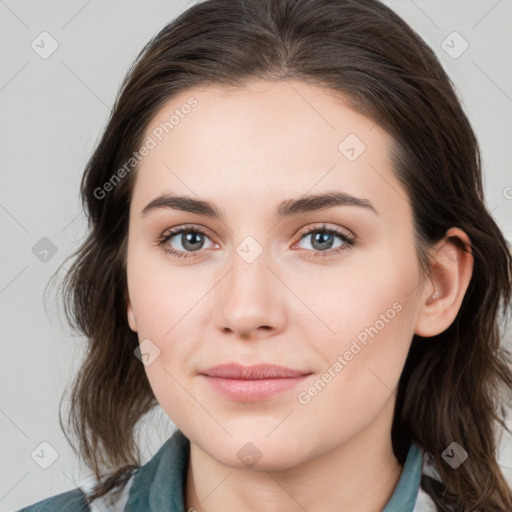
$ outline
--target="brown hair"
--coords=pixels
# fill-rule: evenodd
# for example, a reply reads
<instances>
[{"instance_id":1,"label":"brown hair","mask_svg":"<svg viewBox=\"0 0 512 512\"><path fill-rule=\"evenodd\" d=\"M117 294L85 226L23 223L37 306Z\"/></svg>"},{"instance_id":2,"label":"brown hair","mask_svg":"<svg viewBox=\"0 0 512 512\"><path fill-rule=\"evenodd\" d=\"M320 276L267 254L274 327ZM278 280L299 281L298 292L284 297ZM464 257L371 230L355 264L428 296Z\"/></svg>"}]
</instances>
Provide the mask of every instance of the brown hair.
<instances>
[{"instance_id":1,"label":"brown hair","mask_svg":"<svg viewBox=\"0 0 512 512\"><path fill-rule=\"evenodd\" d=\"M503 392L512 389L511 357L501 344L500 312L510 313L512 259L504 237L485 205L479 149L475 135L459 102L451 82L430 47L390 9L374 0L208 0L195 4L162 29L142 50L122 83L108 124L86 167L81 186L82 199L89 223L89 233L65 277L62 297L69 322L88 338L87 354L73 384L68 421L69 429L78 439L80 456L101 481L91 499L119 490L141 460L133 434L138 421L157 404L141 362L134 354L139 339L128 327L125 297L127 286L125 260L130 201L136 172L136 165L106 193L97 193L141 146L149 122L167 100L179 92L195 86L213 83L241 87L253 79L278 80L299 79L345 96L355 110L376 122L393 136L396 146L393 155L394 171L407 192L412 206L418 259L425 279L431 277L430 250L455 225L468 234L474 259L473 274L456 319L447 330L427 340L415 335L400 379L392 431L393 449L402 464L410 441L415 441L434 456L446 491L435 501L444 510L512 510L512 494L496 461L496 425L506 428ZM454 471L444 463L440 453L455 440L469 452L469 458Z\"/></svg>"}]
</instances>

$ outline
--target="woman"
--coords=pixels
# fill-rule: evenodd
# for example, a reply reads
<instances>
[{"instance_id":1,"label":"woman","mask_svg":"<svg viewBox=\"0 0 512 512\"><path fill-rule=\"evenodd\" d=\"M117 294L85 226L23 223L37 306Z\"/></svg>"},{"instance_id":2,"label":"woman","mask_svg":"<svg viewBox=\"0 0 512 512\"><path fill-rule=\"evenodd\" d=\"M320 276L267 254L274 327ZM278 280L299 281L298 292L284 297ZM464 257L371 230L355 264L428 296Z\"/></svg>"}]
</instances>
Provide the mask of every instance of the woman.
<instances>
[{"instance_id":1,"label":"woman","mask_svg":"<svg viewBox=\"0 0 512 512\"><path fill-rule=\"evenodd\" d=\"M22 510L162 510L214 512L220 510L345 510L356 511L512 510L512 493L495 458L497 425L504 426L503 392L512 389L511 357L503 347L499 313L509 311L512 261L504 237L485 206L477 141L448 78L430 48L390 9L374 0L208 0L190 7L146 45L123 83L110 120L83 176L82 191L91 230L66 278L64 294L70 322L89 338L88 352L73 389L69 422L82 456L96 476L86 484ZM179 429L142 468L133 434L138 420L158 404Z\"/></svg>"}]
</instances>

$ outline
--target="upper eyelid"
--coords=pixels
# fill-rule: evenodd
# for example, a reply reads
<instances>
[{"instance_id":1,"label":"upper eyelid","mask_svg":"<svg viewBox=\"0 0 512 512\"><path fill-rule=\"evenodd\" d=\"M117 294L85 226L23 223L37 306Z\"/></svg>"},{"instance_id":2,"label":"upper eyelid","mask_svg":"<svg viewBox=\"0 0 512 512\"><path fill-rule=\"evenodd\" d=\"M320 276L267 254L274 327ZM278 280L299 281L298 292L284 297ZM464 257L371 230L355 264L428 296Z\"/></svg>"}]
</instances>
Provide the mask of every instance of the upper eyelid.
<instances>
[{"instance_id":1,"label":"upper eyelid","mask_svg":"<svg viewBox=\"0 0 512 512\"><path fill-rule=\"evenodd\" d=\"M190 230L191 231L198 231L208 235L212 232L209 229L203 226L194 224L185 224L174 227L165 229L162 233L162 236L180 234L184 231Z\"/></svg>"},{"instance_id":2,"label":"upper eyelid","mask_svg":"<svg viewBox=\"0 0 512 512\"><path fill-rule=\"evenodd\" d=\"M314 225L303 229L299 231L298 236L302 237L302 236L310 234L315 231L332 230L340 233L339 234L347 236L349 238L355 238L355 235L351 233L348 229L337 226L330 225L329 223L320 223L320 225Z\"/></svg>"}]
</instances>

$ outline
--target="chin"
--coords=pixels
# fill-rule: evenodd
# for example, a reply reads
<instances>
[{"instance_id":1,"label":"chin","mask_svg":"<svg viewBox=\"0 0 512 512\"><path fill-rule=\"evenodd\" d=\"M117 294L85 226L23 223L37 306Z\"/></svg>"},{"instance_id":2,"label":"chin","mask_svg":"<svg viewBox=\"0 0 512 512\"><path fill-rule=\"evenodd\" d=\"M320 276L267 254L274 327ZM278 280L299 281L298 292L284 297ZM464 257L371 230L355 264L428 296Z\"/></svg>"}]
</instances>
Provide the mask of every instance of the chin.
<instances>
[{"instance_id":1,"label":"chin","mask_svg":"<svg viewBox=\"0 0 512 512\"><path fill-rule=\"evenodd\" d=\"M272 439L273 434L267 438L265 433L260 433L254 436L248 435L237 436L233 439L226 439L224 443L215 442L203 444L203 450L220 463L235 469L270 470L274 471L286 469L296 466L308 458L308 454L314 450L312 446L309 451L302 441L289 436L276 436Z\"/></svg>"}]
</instances>

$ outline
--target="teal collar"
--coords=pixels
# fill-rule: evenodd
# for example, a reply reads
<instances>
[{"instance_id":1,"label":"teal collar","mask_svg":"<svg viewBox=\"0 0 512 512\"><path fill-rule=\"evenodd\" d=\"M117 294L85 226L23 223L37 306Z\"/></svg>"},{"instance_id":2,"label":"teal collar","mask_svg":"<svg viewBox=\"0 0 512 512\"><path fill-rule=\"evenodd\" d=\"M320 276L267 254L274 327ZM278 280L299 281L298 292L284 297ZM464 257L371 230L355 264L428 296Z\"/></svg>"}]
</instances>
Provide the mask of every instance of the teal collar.
<instances>
[{"instance_id":1,"label":"teal collar","mask_svg":"<svg viewBox=\"0 0 512 512\"><path fill-rule=\"evenodd\" d=\"M423 454L421 449L416 443L411 443L402 471L400 478L390 499L382 512L413 512L414 510L420 483L423 459Z\"/></svg>"},{"instance_id":2,"label":"teal collar","mask_svg":"<svg viewBox=\"0 0 512 512\"><path fill-rule=\"evenodd\" d=\"M135 473L124 512L185 512L184 497L190 445L189 441L180 430L177 430L162 446L154 456ZM422 452L419 446L412 442L400 478L390 499L382 512L413 512L419 487L422 467Z\"/></svg>"},{"instance_id":3,"label":"teal collar","mask_svg":"<svg viewBox=\"0 0 512 512\"><path fill-rule=\"evenodd\" d=\"M184 503L186 475L188 466L190 443L181 431L177 430L161 447L155 455L135 473L128 499L124 507L124 512L185 512Z\"/></svg>"}]
</instances>

